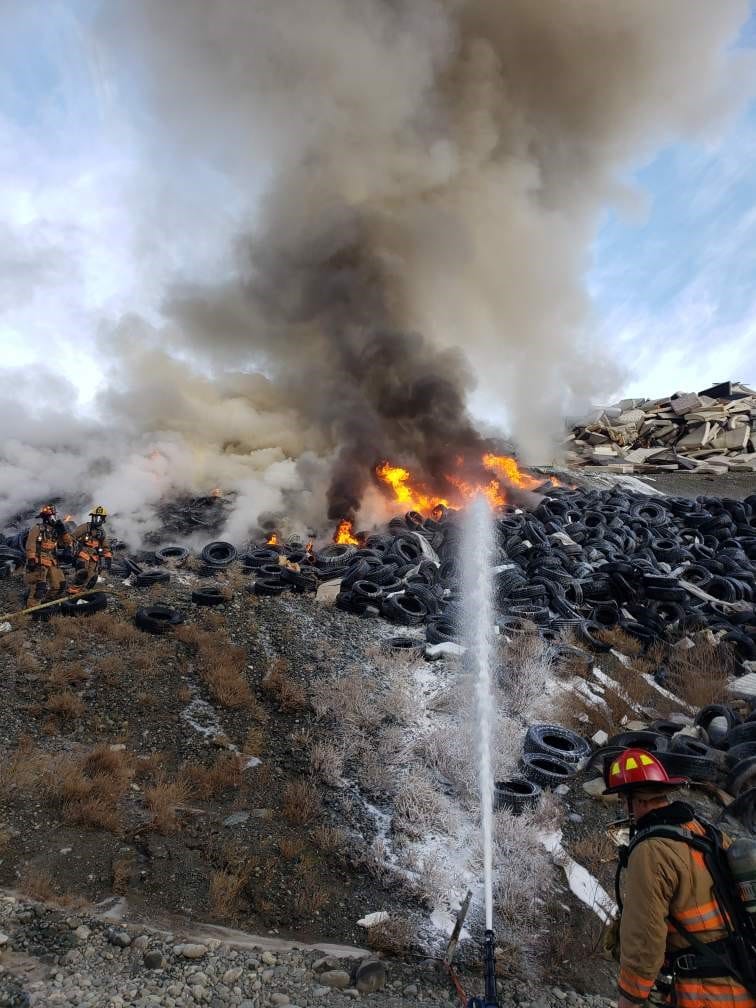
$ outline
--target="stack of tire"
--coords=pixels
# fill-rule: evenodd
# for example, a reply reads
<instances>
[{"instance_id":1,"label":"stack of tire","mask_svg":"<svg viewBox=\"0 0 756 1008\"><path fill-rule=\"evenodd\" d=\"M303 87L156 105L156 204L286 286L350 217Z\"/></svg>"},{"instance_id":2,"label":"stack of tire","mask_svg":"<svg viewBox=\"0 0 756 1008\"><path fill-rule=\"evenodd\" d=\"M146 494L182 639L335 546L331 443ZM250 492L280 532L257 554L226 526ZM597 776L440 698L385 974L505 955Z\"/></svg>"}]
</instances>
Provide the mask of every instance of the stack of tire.
<instances>
[{"instance_id":1,"label":"stack of tire","mask_svg":"<svg viewBox=\"0 0 756 1008\"><path fill-rule=\"evenodd\" d=\"M591 752L590 744L580 736L562 726L551 724L537 724L529 727L525 737L520 763L521 774L504 781L496 782L494 793L496 808L506 808L513 812L518 813L536 804L544 789L551 790L565 784L575 774Z\"/></svg>"},{"instance_id":2,"label":"stack of tire","mask_svg":"<svg viewBox=\"0 0 756 1008\"><path fill-rule=\"evenodd\" d=\"M679 724L668 721L654 721L647 730L622 733L613 737L592 756L591 764L603 767L605 762L626 748L638 747L654 753L670 775L686 777L692 782L721 789L736 800L727 809L752 831L756 830L756 708L744 716L731 706L714 704L700 710L695 719L697 738L681 733Z\"/></svg>"},{"instance_id":3,"label":"stack of tire","mask_svg":"<svg viewBox=\"0 0 756 1008\"><path fill-rule=\"evenodd\" d=\"M313 555L298 542L291 542L283 546L267 543L242 554L239 558L245 570L254 576L254 581L247 587L251 593L260 596L275 597L287 591L292 591L299 594L316 591L319 583L318 572L315 566Z\"/></svg>"},{"instance_id":4,"label":"stack of tire","mask_svg":"<svg viewBox=\"0 0 756 1008\"><path fill-rule=\"evenodd\" d=\"M200 572L200 576L214 576L220 571L227 569L237 559L237 550L232 544L224 541L213 541L205 546L200 553L200 558L202 565Z\"/></svg>"}]
</instances>

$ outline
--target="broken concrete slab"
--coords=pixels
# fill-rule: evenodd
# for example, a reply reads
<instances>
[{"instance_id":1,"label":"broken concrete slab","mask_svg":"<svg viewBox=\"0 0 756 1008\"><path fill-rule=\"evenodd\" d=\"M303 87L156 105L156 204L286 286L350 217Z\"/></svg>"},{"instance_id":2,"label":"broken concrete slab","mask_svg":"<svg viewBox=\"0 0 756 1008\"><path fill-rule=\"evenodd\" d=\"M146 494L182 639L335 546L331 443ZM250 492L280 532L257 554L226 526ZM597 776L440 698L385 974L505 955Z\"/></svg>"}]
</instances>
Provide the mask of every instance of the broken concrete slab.
<instances>
[{"instance_id":1,"label":"broken concrete slab","mask_svg":"<svg viewBox=\"0 0 756 1008\"><path fill-rule=\"evenodd\" d=\"M671 400L671 406L676 415L681 416L685 414L701 408L702 405L700 397L694 393L683 394Z\"/></svg>"}]
</instances>

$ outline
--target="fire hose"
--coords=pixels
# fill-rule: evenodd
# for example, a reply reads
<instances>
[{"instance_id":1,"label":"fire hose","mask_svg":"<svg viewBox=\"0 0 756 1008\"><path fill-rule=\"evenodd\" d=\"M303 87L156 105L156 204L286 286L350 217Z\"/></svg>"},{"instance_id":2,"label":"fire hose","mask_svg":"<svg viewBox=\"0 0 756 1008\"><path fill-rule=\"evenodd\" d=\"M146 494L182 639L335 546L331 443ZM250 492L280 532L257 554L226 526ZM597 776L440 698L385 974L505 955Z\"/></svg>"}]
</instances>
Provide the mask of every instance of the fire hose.
<instances>
[{"instance_id":1,"label":"fire hose","mask_svg":"<svg viewBox=\"0 0 756 1008\"><path fill-rule=\"evenodd\" d=\"M484 997L475 996L467 998L452 964L462 929L469 909L472 893L468 891L458 913L456 922L447 946L446 952L443 962L463 1008L499 1008L496 986L495 943L493 931L489 929L485 931L484 942Z\"/></svg>"},{"instance_id":2,"label":"fire hose","mask_svg":"<svg viewBox=\"0 0 756 1008\"><path fill-rule=\"evenodd\" d=\"M97 594L107 594L113 596L118 597L118 593L109 589L97 588L99 589L78 593L74 596L68 595L11 613L0 615L0 621L6 621L44 609L59 605L73 598L77 600Z\"/></svg>"}]
</instances>

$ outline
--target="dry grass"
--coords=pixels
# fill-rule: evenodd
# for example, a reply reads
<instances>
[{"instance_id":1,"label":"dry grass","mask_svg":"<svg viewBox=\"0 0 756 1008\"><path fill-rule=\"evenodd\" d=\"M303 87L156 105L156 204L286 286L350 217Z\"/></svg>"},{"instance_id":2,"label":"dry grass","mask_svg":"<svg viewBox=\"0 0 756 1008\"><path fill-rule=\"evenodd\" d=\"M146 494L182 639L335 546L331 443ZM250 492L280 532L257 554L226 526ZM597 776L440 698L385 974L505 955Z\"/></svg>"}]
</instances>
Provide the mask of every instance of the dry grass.
<instances>
[{"instance_id":1,"label":"dry grass","mask_svg":"<svg viewBox=\"0 0 756 1008\"><path fill-rule=\"evenodd\" d=\"M15 750L0 750L0 797L7 800L15 793L23 793L36 790L47 772L49 757L35 749L33 742L29 737L22 737Z\"/></svg>"},{"instance_id":2,"label":"dry grass","mask_svg":"<svg viewBox=\"0 0 756 1008\"><path fill-rule=\"evenodd\" d=\"M344 767L345 753L336 746L328 742L318 742L312 748L310 754L310 766L313 773L325 784L332 787L338 786L341 782L341 778Z\"/></svg>"},{"instance_id":3,"label":"dry grass","mask_svg":"<svg viewBox=\"0 0 756 1008\"><path fill-rule=\"evenodd\" d=\"M208 898L210 911L213 917L220 919L226 919L233 916L238 909L239 899L248 880L247 876L225 871L214 871L210 878L209 894Z\"/></svg>"},{"instance_id":4,"label":"dry grass","mask_svg":"<svg viewBox=\"0 0 756 1008\"><path fill-rule=\"evenodd\" d=\"M606 876L606 865L616 865L617 853L617 848L607 835L602 832L593 832L576 840L571 846L569 852L576 861L588 869L595 876L602 879Z\"/></svg>"},{"instance_id":5,"label":"dry grass","mask_svg":"<svg viewBox=\"0 0 756 1008\"><path fill-rule=\"evenodd\" d=\"M300 713L309 709L310 705L307 691L303 685L292 678L289 663L284 659L278 658L273 661L269 670L262 682L263 688L271 698L283 712L291 714Z\"/></svg>"},{"instance_id":6,"label":"dry grass","mask_svg":"<svg viewBox=\"0 0 756 1008\"><path fill-rule=\"evenodd\" d=\"M121 830L119 804L128 788L134 773L131 758L122 751L112 751L106 746L99 746L80 757L70 758L49 765L45 783L48 795L52 801L60 806L65 821L117 833Z\"/></svg>"},{"instance_id":7,"label":"dry grass","mask_svg":"<svg viewBox=\"0 0 756 1008\"><path fill-rule=\"evenodd\" d=\"M278 847L282 857L287 861L292 861L298 858L302 854L305 849L305 843L301 838L294 836L282 837L278 842Z\"/></svg>"},{"instance_id":8,"label":"dry grass","mask_svg":"<svg viewBox=\"0 0 756 1008\"><path fill-rule=\"evenodd\" d=\"M190 625L177 628L174 635L196 657L196 669L208 688L214 700L227 709L254 708L257 704L246 677L246 652L244 648L232 645L225 629L216 628L214 621L215 616L220 620L219 628L225 626L224 619L215 613L207 613L203 623L211 629L205 629Z\"/></svg>"},{"instance_id":9,"label":"dry grass","mask_svg":"<svg viewBox=\"0 0 756 1008\"><path fill-rule=\"evenodd\" d=\"M303 781L287 784L283 794L282 805L282 812L287 821L293 824L306 825L314 821L320 814L322 810L322 804L316 791L310 783Z\"/></svg>"},{"instance_id":10,"label":"dry grass","mask_svg":"<svg viewBox=\"0 0 756 1008\"><path fill-rule=\"evenodd\" d=\"M111 891L117 895L124 895L128 892L135 863L133 857L122 857L113 860L111 867Z\"/></svg>"},{"instance_id":11,"label":"dry grass","mask_svg":"<svg viewBox=\"0 0 756 1008\"><path fill-rule=\"evenodd\" d=\"M685 649L677 647L671 649L668 658L669 676L666 687L697 710L709 704L725 702L727 695L727 682L736 665L734 653L731 647L725 644L713 645L704 639L698 639L693 648Z\"/></svg>"},{"instance_id":12,"label":"dry grass","mask_svg":"<svg viewBox=\"0 0 756 1008\"><path fill-rule=\"evenodd\" d=\"M411 771L401 783L397 791L394 804L394 829L418 839L442 825L444 820L443 807L436 788L418 771Z\"/></svg>"},{"instance_id":13,"label":"dry grass","mask_svg":"<svg viewBox=\"0 0 756 1008\"><path fill-rule=\"evenodd\" d=\"M66 722L76 720L84 714L86 707L81 698L69 690L65 689L59 692L51 694L44 703L43 710L61 722Z\"/></svg>"},{"instance_id":14,"label":"dry grass","mask_svg":"<svg viewBox=\"0 0 756 1008\"><path fill-rule=\"evenodd\" d=\"M366 731L376 728L385 717L385 711L381 703L377 701L375 681L369 676L358 670L354 670L341 677L337 676L318 680L312 687L312 707L318 720L334 721L345 734L350 734L355 731Z\"/></svg>"},{"instance_id":15,"label":"dry grass","mask_svg":"<svg viewBox=\"0 0 756 1008\"><path fill-rule=\"evenodd\" d=\"M162 777L154 785L144 789L144 797L152 817L150 824L151 828L164 835L173 834L178 828L177 807L185 801L188 795L188 789L182 781L169 779Z\"/></svg>"},{"instance_id":16,"label":"dry grass","mask_svg":"<svg viewBox=\"0 0 756 1008\"><path fill-rule=\"evenodd\" d=\"M241 785L242 775L242 761L238 755L229 753L222 753L216 757L215 761L209 766L189 763L182 765L179 777L189 794L201 800L208 800L219 796L225 791L232 788L237 789Z\"/></svg>"},{"instance_id":17,"label":"dry grass","mask_svg":"<svg viewBox=\"0 0 756 1008\"><path fill-rule=\"evenodd\" d=\"M310 834L311 842L324 854L335 854L344 850L347 845L347 837L344 831L336 827L324 825L314 827Z\"/></svg>"},{"instance_id":18,"label":"dry grass","mask_svg":"<svg viewBox=\"0 0 756 1008\"><path fill-rule=\"evenodd\" d=\"M267 735L260 726L252 726L247 729L241 745L241 750L245 755L260 757L264 753L267 741Z\"/></svg>"},{"instance_id":19,"label":"dry grass","mask_svg":"<svg viewBox=\"0 0 756 1008\"><path fill-rule=\"evenodd\" d=\"M305 916L314 916L330 903L331 895L328 889L311 878L304 879L296 891L294 909L299 914Z\"/></svg>"},{"instance_id":20,"label":"dry grass","mask_svg":"<svg viewBox=\"0 0 756 1008\"><path fill-rule=\"evenodd\" d=\"M83 662L78 661L56 662L52 667L48 676L48 681L51 686L61 689L82 684L89 678L89 672L84 666Z\"/></svg>"},{"instance_id":21,"label":"dry grass","mask_svg":"<svg viewBox=\"0 0 756 1008\"><path fill-rule=\"evenodd\" d=\"M407 952L412 946L415 938L415 929L409 920L399 917L392 917L388 920L368 929L367 936L367 944L374 949L388 955L400 956Z\"/></svg>"},{"instance_id":22,"label":"dry grass","mask_svg":"<svg viewBox=\"0 0 756 1008\"><path fill-rule=\"evenodd\" d=\"M30 898L42 902L49 902L55 899L57 894L53 878L46 872L38 869L28 868L22 874L18 883L19 891Z\"/></svg>"}]
</instances>

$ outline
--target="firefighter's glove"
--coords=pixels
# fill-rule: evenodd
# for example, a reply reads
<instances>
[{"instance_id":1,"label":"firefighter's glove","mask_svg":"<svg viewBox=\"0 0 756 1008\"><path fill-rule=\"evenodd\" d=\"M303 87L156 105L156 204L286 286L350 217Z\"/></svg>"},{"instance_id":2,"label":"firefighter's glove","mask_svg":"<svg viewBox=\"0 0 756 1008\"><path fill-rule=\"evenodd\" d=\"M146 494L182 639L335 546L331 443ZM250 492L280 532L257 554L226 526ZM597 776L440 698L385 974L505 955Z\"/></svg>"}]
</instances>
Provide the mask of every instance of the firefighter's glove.
<instances>
[{"instance_id":1,"label":"firefighter's glove","mask_svg":"<svg viewBox=\"0 0 756 1008\"><path fill-rule=\"evenodd\" d=\"M614 959L619 962L620 958L620 918L616 917L607 924L604 931L603 940L604 949Z\"/></svg>"},{"instance_id":2,"label":"firefighter's glove","mask_svg":"<svg viewBox=\"0 0 756 1008\"><path fill-rule=\"evenodd\" d=\"M38 566L38 562L36 558L27 558L26 565L26 570L31 571L36 570Z\"/></svg>"}]
</instances>

